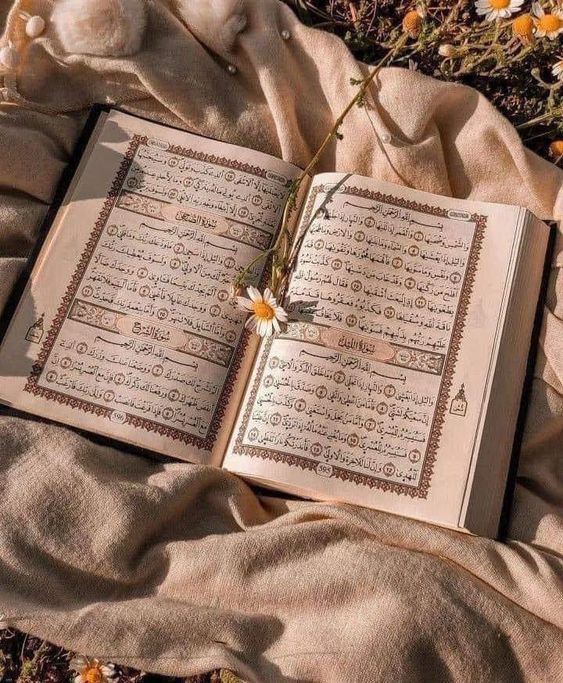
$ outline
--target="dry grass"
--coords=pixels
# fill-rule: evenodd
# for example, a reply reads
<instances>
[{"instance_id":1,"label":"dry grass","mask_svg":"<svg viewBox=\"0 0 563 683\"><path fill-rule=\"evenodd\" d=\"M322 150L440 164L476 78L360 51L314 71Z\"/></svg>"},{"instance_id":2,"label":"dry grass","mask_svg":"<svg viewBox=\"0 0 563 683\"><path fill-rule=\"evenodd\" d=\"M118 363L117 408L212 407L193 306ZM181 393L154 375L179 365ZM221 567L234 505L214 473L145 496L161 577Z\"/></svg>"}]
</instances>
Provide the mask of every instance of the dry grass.
<instances>
[{"instance_id":1,"label":"dry grass","mask_svg":"<svg viewBox=\"0 0 563 683\"><path fill-rule=\"evenodd\" d=\"M474 0L437 0L433 2L395 0L285 0L297 11L303 22L334 33L342 37L356 57L368 63L375 63L387 50L389 45L402 31L402 20L408 12L418 8L424 16L419 32L393 60L394 65L417 69L426 74L448 81L460 82L474 87L488 97L513 124L519 128L524 143L546 158L550 158L550 143L563 137L563 83L552 74L552 67L563 55L561 36L554 39L532 35L530 43L514 34L513 20L519 16L532 14L532 2L526 0L520 11L509 19L487 22L477 15ZM542 0L546 13L559 7L555 1ZM450 52L452 56L443 56L441 52Z\"/></svg>"},{"instance_id":2,"label":"dry grass","mask_svg":"<svg viewBox=\"0 0 563 683\"><path fill-rule=\"evenodd\" d=\"M72 683L76 674L68 667L73 654L60 648L12 629L0 630L0 683ZM116 677L112 679L113 683L236 683L236 679L227 672L216 671L205 675L186 678L172 678L143 673L123 667L116 667Z\"/></svg>"}]
</instances>

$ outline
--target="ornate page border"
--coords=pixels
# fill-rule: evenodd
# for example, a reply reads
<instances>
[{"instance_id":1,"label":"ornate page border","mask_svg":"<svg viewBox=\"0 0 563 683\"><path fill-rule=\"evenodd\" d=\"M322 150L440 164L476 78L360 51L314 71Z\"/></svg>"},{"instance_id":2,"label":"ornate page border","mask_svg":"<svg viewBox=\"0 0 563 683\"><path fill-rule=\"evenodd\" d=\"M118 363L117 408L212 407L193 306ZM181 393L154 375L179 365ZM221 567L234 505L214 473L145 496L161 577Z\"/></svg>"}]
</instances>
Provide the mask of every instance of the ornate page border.
<instances>
[{"instance_id":1,"label":"ornate page border","mask_svg":"<svg viewBox=\"0 0 563 683\"><path fill-rule=\"evenodd\" d=\"M112 211L116 204L124 182L140 146L148 143L148 136L134 135L126 152L106 197L103 206L63 297L24 387L25 391L37 396L96 416L109 418L114 411L113 409L51 389L40 386L38 382L76 295L83 277ZM199 437L149 419L125 413L126 417L124 423L195 447L202 450L210 451L215 443L250 339L251 333L244 329L237 345L234 350L229 369L210 424L206 437ZM230 159L171 145L165 151L234 169L265 178L267 173L264 169Z\"/></svg>"},{"instance_id":2,"label":"ornate page border","mask_svg":"<svg viewBox=\"0 0 563 683\"><path fill-rule=\"evenodd\" d=\"M445 361L429 437L422 465L422 472L419 483L416 487L394 482L333 465L331 477L361 485L414 498L427 499L446 414L457 359L461 345L468 309L473 288L487 221L486 215L472 213L467 221L475 224L473 237L453 326L452 334ZM265 344L252 388L247 400L246 408L234 444L233 453L279 462L308 471L315 471L320 462L305 457L264 448L243 444L242 435L246 432L254 403L269 354L272 339ZM448 218L448 210L443 208L378 192L352 186L342 186L339 193L363 198L439 217ZM312 211L318 194L326 192L328 186L320 185L312 188L302 220L302 225L308 226L311 219Z\"/></svg>"}]
</instances>

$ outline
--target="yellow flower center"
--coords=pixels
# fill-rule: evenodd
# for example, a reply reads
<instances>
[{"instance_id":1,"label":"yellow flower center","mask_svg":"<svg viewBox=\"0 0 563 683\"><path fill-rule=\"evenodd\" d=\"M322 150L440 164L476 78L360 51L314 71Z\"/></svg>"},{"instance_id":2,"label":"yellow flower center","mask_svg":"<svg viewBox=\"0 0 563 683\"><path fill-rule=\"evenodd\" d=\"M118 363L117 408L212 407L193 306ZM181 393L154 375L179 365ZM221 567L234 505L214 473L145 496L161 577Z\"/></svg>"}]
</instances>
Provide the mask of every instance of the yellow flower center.
<instances>
[{"instance_id":1,"label":"yellow flower center","mask_svg":"<svg viewBox=\"0 0 563 683\"><path fill-rule=\"evenodd\" d=\"M555 32L559 30L561 26L561 20L553 14L547 14L537 19L537 27L542 31L546 33L551 33Z\"/></svg>"},{"instance_id":2,"label":"yellow flower center","mask_svg":"<svg viewBox=\"0 0 563 683\"><path fill-rule=\"evenodd\" d=\"M404 31L410 34L414 37L420 32L422 25L422 19L419 14L416 10L412 10L407 12L403 19L402 25Z\"/></svg>"},{"instance_id":3,"label":"yellow flower center","mask_svg":"<svg viewBox=\"0 0 563 683\"><path fill-rule=\"evenodd\" d=\"M491 8L495 10L505 9L505 8L509 7L510 3L510 0L489 0Z\"/></svg>"},{"instance_id":4,"label":"yellow flower center","mask_svg":"<svg viewBox=\"0 0 563 683\"><path fill-rule=\"evenodd\" d=\"M515 19L512 24L513 32L515 35L523 37L530 36L532 32L533 28L533 21L532 17L528 14L523 14Z\"/></svg>"},{"instance_id":5,"label":"yellow flower center","mask_svg":"<svg viewBox=\"0 0 563 683\"><path fill-rule=\"evenodd\" d=\"M563 155L563 140L556 140L551 143L549 147L550 154L554 157L559 157Z\"/></svg>"},{"instance_id":6,"label":"yellow flower center","mask_svg":"<svg viewBox=\"0 0 563 683\"><path fill-rule=\"evenodd\" d=\"M267 303L263 301L253 302L253 309L255 314L259 319L264 320L272 320L275 316L275 312L273 308Z\"/></svg>"},{"instance_id":7,"label":"yellow flower center","mask_svg":"<svg viewBox=\"0 0 563 683\"><path fill-rule=\"evenodd\" d=\"M85 683L103 683L103 674L98 666L90 666L81 670L81 675Z\"/></svg>"}]
</instances>

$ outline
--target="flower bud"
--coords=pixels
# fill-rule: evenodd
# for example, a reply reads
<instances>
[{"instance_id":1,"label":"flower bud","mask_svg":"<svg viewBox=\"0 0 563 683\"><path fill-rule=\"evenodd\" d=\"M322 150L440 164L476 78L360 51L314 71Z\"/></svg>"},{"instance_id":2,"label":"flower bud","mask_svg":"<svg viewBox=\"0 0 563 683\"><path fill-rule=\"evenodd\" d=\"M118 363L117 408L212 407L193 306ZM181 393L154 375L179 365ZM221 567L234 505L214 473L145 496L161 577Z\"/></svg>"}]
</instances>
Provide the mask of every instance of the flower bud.
<instances>
[{"instance_id":1,"label":"flower bud","mask_svg":"<svg viewBox=\"0 0 563 683\"><path fill-rule=\"evenodd\" d=\"M554 159L560 159L563 155L563 140L559 139L561 140L556 140L552 142L549 146L549 153L550 157Z\"/></svg>"},{"instance_id":2,"label":"flower bud","mask_svg":"<svg viewBox=\"0 0 563 683\"><path fill-rule=\"evenodd\" d=\"M438 52L441 57L451 58L455 56L457 52L455 47L450 44L441 44L438 49Z\"/></svg>"},{"instance_id":3,"label":"flower bud","mask_svg":"<svg viewBox=\"0 0 563 683\"><path fill-rule=\"evenodd\" d=\"M512 23L512 34L516 37L524 44L531 44L533 41L534 22L530 14L522 14L515 18Z\"/></svg>"},{"instance_id":4,"label":"flower bud","mask_svg":"<svg viewBox=\"0 0 563 683\"><path fill-rule=\"evenodd\" d=\"M411 38L415 38L419 35L422 28L423 21L419 11L415 10L409 10L405 15L402 22L403 31L408 34Z\"/></svg>"}]
</instances>

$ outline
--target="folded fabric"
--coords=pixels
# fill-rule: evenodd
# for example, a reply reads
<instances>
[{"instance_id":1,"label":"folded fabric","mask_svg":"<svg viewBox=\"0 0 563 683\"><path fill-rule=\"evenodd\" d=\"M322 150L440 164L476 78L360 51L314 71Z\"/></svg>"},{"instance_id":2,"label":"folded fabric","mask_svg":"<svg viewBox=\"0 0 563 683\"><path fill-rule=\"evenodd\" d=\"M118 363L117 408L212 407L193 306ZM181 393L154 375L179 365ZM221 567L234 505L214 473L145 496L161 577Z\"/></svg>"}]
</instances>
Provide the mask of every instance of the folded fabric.
<instances>
[{"instance_id":1,"label":"folded fabric","mask_svg":"<svg viewBox=\"0 0 563 683\"><path fill-rule=\"evenodd\" d=\"M563 471L563 312L562 235L558 234L508 540L499 543L352 506L258 497L242 481L220 470L180 463L159 462L115 450L81 433L4 410L0 416L0 612L4 621L69 649L149 671L185 676L224 666L251 681L476 681L561 680L563 676ZM146 0L138 51L126 55L109 38L102 56L65 51L47 0L28 0L13 4L5 30L21 60L15 78L8 78L0 111L0 306L4 302L40 231L41 222L91 104L113 101L130 111L209 136L269 152L300 165L306 163L352 95L351 78L366 72L336 37L302 26L288 7L276 0L207 3L203 0ZM511 125L476 91L390 67L377 77L366 108L353 110L341 129L344 137L323 156L318 170L346 170L450 196L520 204L544 218L561 218L563 211L562 172L525 149ZM26 33L21 11L46 18L46 31L32 40Z\"/></svg>"}]
</instances>

